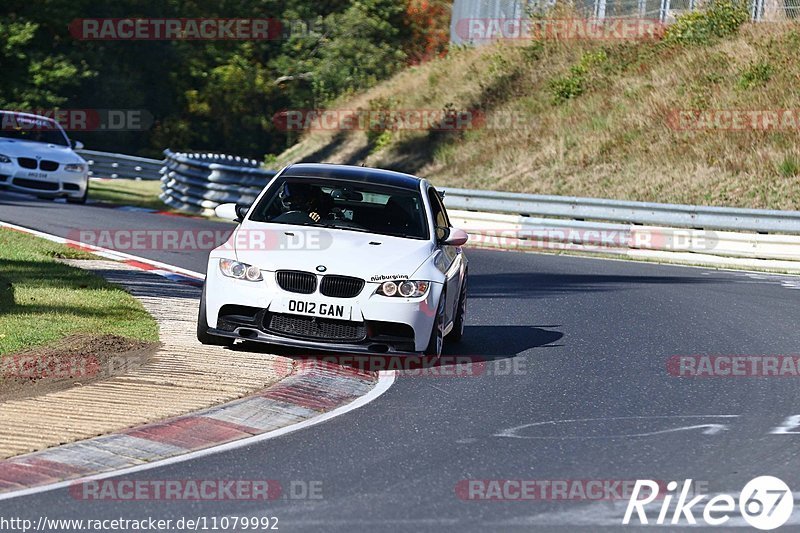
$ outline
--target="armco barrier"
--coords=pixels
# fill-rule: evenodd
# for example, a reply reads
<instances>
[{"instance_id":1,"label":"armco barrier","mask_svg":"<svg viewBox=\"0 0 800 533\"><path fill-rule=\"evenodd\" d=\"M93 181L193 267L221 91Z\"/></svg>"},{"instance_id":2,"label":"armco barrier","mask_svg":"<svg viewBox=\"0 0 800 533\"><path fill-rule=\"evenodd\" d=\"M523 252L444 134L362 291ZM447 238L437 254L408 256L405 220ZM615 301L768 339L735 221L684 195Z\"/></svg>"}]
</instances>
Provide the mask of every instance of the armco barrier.
<instances>
[{"instance_id":1,"label":"armco barrier","mask_svg":"<svg viewBox=\"0 0 800 533\"><path fill-rule=\"evenodd\" d=\"M650 203L590 198L522 194L506 192L444 188L445 199L453 224L469 231L472 245L530 250L573 250L713 266L733 266L800 273L800 212ZM117 163L114 169L126 168L124 162L138 163L143 180L145 167L151 171L157 165L161 167L162 192L160 198L169 206L182 211L210 216L217 205L224 203L251 204L276 172L261 169L256 161L226 155L175 153L166 149L164 162L119 155L85 151L80 152L88 159L97 154L95 162L101 169ZM130 172L119 171L115 177L128 177Z\"/></svg>"},{"instance_id":2,"label":"armco barrier","mask_svg":"<svg viewBox=\"0 0 800 533\"><path fill-rule=\"evenodd\" d=\"M90 176L98 178L125 179L158 180L161 176L160 171L163 166L163 161L121 154L109 153L87 150L79 150L78 153L88 162L90 170Z\"/></svg>"},{"instance_id":3,"label":"armco barrier","mask_svg":"<svg viewBox=\"0 0 800 533\"><path fill-rule=\"evenodd\" d=\"M210 216L216 206L225 203L251 204L270 179L275 176L276 172L261 169L256 161L237 157L214 154L196 154L176 153L165 149L166 158L161 172L162 190L160 199L169 206L182 211Z\"/></svg>"},{"instance_id":4,"label":"armco barrier","mask_svg":"<svg viewBox=\"0 0 800 533\"><path fill-rule=\"evenodd\" d=\"M586 198L531 195L500 192L457 189L445 189L445 200L452 223L470 233L472 246L521 250L579 251L720 267L740 267L800 273L800 212L759 210L646 203Z\"/></svg>"},{"instance_id":5,"label":"armco barrier","mask_svg":"<svg viewBox=\"0 0 800 533\"><path fill-rule=\"evenodd\" d=\"M491 191L445 188L447 208L521 215L554 217L664 226L737 231L774 232L800 234L800 211L780 211L636 202L591 198L523 194Z\"/></svg>"}]
</instances>

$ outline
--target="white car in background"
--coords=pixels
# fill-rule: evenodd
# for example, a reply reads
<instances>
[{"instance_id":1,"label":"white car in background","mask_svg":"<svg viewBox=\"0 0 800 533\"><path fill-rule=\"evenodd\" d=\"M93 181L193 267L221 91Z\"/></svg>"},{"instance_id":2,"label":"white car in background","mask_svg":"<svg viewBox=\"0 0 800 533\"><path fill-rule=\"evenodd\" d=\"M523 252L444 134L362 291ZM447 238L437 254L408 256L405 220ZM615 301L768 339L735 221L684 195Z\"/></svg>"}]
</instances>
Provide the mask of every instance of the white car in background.
<instances>
[{"instance_id":1,"label":"white car in background","mask_svg":"<svg viewBox=\"0 0 800 533\"><path fill-rule=\"evenodd\" d=\"M467 242L467 233L452 227L439 194L427 180L401 173L361 167L317 164L295 164L281 170L264 189L250 209L226 203L215 210L218 216L240 222L228 242L210 253L196 333L203 344L231 345L236 339L340 352L441 355L445 338L458 341L464 333L468 263L461 246Z\"/></svg>"},{"instance_id":2,"label":"white car in background","mask_svg":"<svg viewBox=\"0 0 800 533\"><path fill-rule=\"evenodd\" d=\"M37 115L10 111L0 111L0 187L19 192L33 194L41 198L50 199L64 197L69 203L86 203L89 187L88 180L89 172L87 162L73 150L83 148L79 142L73 144L59 124L52 119Z\"/></svg>"}]
</instances>

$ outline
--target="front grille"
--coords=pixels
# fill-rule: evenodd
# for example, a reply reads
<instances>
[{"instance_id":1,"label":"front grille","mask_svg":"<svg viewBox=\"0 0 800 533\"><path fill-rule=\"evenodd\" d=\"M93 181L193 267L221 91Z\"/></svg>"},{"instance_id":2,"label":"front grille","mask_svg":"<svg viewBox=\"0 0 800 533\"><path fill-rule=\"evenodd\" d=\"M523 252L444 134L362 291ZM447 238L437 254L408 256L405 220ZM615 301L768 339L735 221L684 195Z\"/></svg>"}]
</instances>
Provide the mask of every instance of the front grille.
<instances>
[{"instance_id":1,"label":"front grille","mask_svg":"<svg viewBox=\"0 0 800 533\"><path fill-rule=\"evenodd\" d=\"M362 322L352 322L292 315L278 314L271 314L268 318L267 329L273 333L306 339L340 342L357 342L366 339L366 324Z\"/></svg>"},{"instance_id":2,"label":"front grille","mask_svg":"<svg viewBox=\"0 0 800 533\"><path fill-rule=\"evenodd\" d=\"M35 159L22 157L23 158L18 158L18 162L21 167L28 169L37 169L37 162Z\"/></svg>"},{"instance_id":3,"label":"front grille","mask_svg":"<svg viewBox=\"0 0 800 533\"><path fill-rule=\"evenodd\" d=\"M323 277L320 286L320 292L325 296L341 298L354 298L360 294L364 287L365 281L359 278L331 275Z\"/></svg>"},{"instance_id":4,"label":"front grille","mask_svg":"<svg viewBox=\"0 0 800 533\"><path fill-rule=\"evenodd\" d=\"M317 279L315 275L307 272L293 271L284 271L276 272L276 280L279 286L285 291L304 294L312 294L316 289Z\"/></svg>"},{"instance_id":5,"label":"front grille","mask_svg":"<svg viewBox=\"0 0 800 533\"><path fill-rule=\"evenodd\" d=\"M55 191L59 189L59 184L54 182L37 181L21 178L14 178L12 184L31 189L43 190L48 191Z\"/></svg>"},{"instance_id":6,"label":"front grille","mask_svg":"<svg viewBox=\"0 0 800 533\"><path fill-rule=\"evenodd\" d=\"M59 165L59 163L54 161L46 160L41 160L40 163L39 168L44 171L54 171L58 169Z\"/></svg>"}]
</instances>

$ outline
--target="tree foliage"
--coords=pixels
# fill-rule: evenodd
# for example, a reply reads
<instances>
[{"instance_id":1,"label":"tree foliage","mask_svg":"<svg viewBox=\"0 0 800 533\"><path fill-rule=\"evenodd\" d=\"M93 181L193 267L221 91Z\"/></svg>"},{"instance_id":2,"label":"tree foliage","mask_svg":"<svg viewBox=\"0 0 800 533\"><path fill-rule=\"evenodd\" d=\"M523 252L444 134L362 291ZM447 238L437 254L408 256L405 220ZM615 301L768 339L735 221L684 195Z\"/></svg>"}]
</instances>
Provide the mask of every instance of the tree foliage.
<instances>
[{"instance_id":1,"label":"tree foliage","mask_svg":"<svg viewBox=\"0 0 800 533\"><path fill-rule=\"evenodd\" d=\"M154 155L165 149L229 152L256 158L285 149L295 138L275 128L272 118L277 110L321 107L341 95L368 87L408 64L441 54L442 19L450 16L448 0L440 0L430 5L423 0L196 0L5 0L0 17L0 109L141 109L155 118L152 127L144 131L108 132L83 132L72 134L94 149ZM69 23L82 18L268 18L281 20L283 31L277 38L254 41L191 41L78 40L69 33ZM435 17L437 24L426 29L429 16Z\"/></svg>"}]
</instances>

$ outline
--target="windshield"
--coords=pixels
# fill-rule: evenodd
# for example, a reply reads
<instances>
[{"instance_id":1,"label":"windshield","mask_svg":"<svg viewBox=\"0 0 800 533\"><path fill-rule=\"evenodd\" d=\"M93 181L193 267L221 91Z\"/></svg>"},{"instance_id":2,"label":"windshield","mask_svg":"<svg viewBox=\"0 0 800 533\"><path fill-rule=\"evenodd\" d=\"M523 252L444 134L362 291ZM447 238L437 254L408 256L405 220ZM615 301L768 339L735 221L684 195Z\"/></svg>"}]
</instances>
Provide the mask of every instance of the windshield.
<instances>
[{"instance_id":1,"label":"windshield","mask_svg":"<svg viewBox=\"0 0 800 533\"><path fill-rule=\"evenodd\" d=\"M363 183L319 178L287 178L278 179L253 209L249 220L260 222L327 227L418 239L428 239L428 234L424 206L419 192L396 188Z\"/></svg>"},{"instance_id":2,"label":"windshield","mask_svg":"<svg viewBox=\"0 0 800 533\"><path fill-rule=\"evenodd\" d=\"M34 117L10 113L0 113L0 137L65 146L69 146L69 141L61 129L55 121L41 117Z\"/></svg>"}]
</instances>

